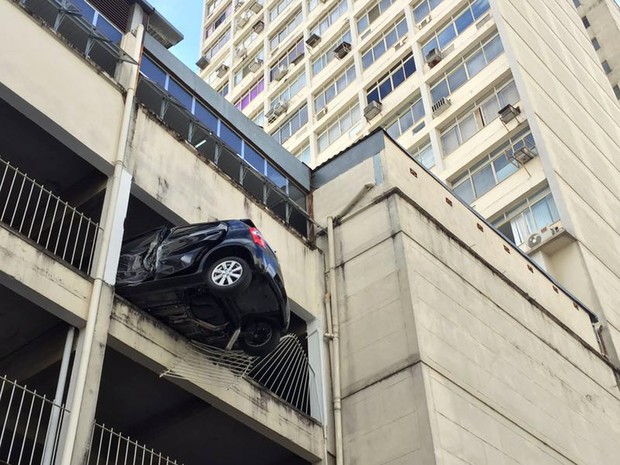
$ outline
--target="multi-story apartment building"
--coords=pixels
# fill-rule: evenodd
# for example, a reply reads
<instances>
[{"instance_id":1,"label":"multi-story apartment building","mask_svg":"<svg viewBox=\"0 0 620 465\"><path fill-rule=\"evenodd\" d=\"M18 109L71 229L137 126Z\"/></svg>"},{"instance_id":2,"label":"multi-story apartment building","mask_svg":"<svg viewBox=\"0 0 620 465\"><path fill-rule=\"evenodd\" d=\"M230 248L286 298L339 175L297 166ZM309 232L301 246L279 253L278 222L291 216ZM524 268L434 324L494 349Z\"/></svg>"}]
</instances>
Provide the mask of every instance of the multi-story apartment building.
<instances>
[{"instance_id":1,"label":"multi-story apartment building","mask_svg":"<svg viewBox=\"0 0 620 465\"><path fill-rule=\"evenodd\" d=\"M438 96L435 118L415 119L463 135L470 113L477 124L507 101L513 103L435 164L459 179L453 192L411 158L401 140L377 128L315 169L305 166L166 50L182 36L144 0L0 0L0 409L0 464L152 464L221 465L390 464L608 464L620 456L620 366L615 348L620 345L620 316L616 304L620 281L620 198L618 140L620 111L571 3L561 1L493 0L492 18L471 33L480 36L435 63L421 109ZM269 358L258 360L192 343L164 323L116 295L114 285L122 240L163 224L180 225L229 218L252 218L278 254L292 310L291 332ZM408 74L419 80L417 60L392 49L391 84ZM539 265L516 246L520 238L551 221L527 247ZM502 211L495 219L503 235L466 203L471 197L479 212ZM327 89L317 101L328 119L334 100ZM421 131L433 146L441 142L438 132ZM382 99L386 88L380 85L367 90ZM488 96L480 95L480 81L493 86ZM228 19L208 31L215 38ZM292 100L304 90L288 90ZM403 22L391 23L399 35ZM398 128L408 124L403 112ZM381 52L373 45L370 59Z\"/></svg>"},{"instance_id":2,"label":"multi-story apartment building","mask_svg":"<svg viewBox=\"0 0 620 465\"><path fill-rule=\"evenodd\" d=\"M607 75L610 81L616 97L620 100L620 50L618 46L618 42L620 37L620 3L615 0L574 0L575 5L586 29L593 46L597 53L604 71Z\"/></svg>"}]
</instances>

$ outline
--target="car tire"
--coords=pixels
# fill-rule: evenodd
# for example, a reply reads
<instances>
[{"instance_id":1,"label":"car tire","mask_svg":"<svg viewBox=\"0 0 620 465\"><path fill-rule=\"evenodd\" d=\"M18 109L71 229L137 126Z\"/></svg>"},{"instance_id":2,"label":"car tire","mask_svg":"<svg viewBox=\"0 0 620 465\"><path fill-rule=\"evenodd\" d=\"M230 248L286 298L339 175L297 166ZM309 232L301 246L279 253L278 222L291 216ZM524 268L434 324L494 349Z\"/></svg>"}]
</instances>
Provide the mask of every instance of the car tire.
<instances>
[{"instance_id":1,"label":"car tire","mask_svg":"<svg viewBox=\"0 0 620 465\"><path fill-rule=\"evenodd\" d=\"M243 326L239 343L242 349L248 355L261 357L266 355L273 351L279 344L281 337L281 331L273 323L265 320L255 320Z\"/></svg>"},{"instance_id":2,"label":"car tire","mask_svg":"<svg viewBox=\"0 0 620 465\"><path fill-rule=\"evenodd\" d=\"M209 290L217 294L229 294L241 292L248 288L252 279L252 272L247 262L241 258L232 256L218 259L208 267L206 277L206 284Z\"/></svg>"}]
</instances>

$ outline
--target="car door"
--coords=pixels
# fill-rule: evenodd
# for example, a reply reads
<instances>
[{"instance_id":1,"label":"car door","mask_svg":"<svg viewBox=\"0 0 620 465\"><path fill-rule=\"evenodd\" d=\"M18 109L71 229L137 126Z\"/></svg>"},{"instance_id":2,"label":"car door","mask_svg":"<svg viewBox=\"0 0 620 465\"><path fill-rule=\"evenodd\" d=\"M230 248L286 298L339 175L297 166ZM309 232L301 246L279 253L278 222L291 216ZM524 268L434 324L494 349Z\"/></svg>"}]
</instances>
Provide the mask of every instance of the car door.
<instances>
[{"instance_id":1,"label":"car door","mask_svg":"<svg viewBox=\"0 0 620 465\"><path fill-rule=\"evenodd\" d=\"M213 223L204 223L177 227L173 228L158 248L155 275L156 279L174 275L184 272L191 272L196 267L204 254L224 239L228 228L226 222L215 222Z\"/></svg>"}]
</instances>

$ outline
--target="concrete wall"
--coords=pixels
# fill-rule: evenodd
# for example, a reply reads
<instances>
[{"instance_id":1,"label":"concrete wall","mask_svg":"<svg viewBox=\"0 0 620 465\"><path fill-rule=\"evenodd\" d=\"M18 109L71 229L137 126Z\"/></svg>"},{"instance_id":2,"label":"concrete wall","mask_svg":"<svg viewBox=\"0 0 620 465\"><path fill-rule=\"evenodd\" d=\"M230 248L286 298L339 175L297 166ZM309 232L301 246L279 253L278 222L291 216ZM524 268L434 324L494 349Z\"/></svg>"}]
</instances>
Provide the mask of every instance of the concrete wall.
<instances>
[{"instance_id":1,"label":"concrete wall","mask_svg":"<svg viewBox=\"0 0 620 465\"><path fill-rule=\"evenodd\" d=\"M523 256L487 226L479 218L388 140L380 159L381 177L376 178L377 160L370 159L355 166L356 183L348 171L316 191L314 200L324 206L321 214L332 214L342 208L336 201L330 209L330 192L347 184L349 194L371 178L378 184L336 230L340 306L345 457L346 464L549 464L566 463L593 464L611 463L620 452L620 444L614 439L620 431L620 396L612 367L600 353L588 315Z\"/></svg>"},{"instance_id":2,"label":"concrete wall","mask_svg":"<svg viewBox=\"0 0 620 465\"><path fill-rule=\"evenodd\" d=\"M620 313L615 302L620 291L620 221L616 213L620 207L620 108L594 51L571 2L556 0L548 4L534 1L500 0L493 3L493 11L523 102L524 110L541 151L543 167L566 229L577 239L585 267L583 286L573 291L588 304L604 312L616 347L620 346ZM585 275L589 275L596 285L593 293L589 287Z\"/></svg>"}]
</instances>

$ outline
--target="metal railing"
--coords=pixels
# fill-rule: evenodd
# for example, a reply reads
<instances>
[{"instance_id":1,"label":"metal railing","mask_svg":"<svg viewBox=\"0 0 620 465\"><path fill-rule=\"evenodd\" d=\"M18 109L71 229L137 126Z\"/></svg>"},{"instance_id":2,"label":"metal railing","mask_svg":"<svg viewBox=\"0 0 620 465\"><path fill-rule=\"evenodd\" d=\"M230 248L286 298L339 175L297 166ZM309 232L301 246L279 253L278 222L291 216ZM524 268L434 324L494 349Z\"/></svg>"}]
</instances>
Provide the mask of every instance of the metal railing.
<instances>
[{"instance_id":1,"label":"metal railing","mask_svg":"<svg viewBox=\"0 0 620 465\"><path fill-rule=\"evenodd\" d=\"M0 158L0 221L19 234L27 237L76 268L86 273L90 272L96 243L101 229L99 225L40 184Z\"/></svg>"},{"instance_id":2,"label":"metal railing","mask_svg":"<svg viewBox=\"0 0 620 465\"><path fill-rule=\"evenodd\" d=\"M3 376L0 380L0 463L6 463L12 465L52 464L56 456L61 428L69 412L61 405L56 404L45 396L21 386Z\"/></svg>"},{"instance_id":3,"label":"metal railing","mask_svg":"<svg viewBox=\"0 0 620 465\"><path fill-rule=\"evenodd\" d=\"M80 9L68 0L14 0L25 9L43 21L55 32L61 36L76 50L96 64L113 78L115 76L117 65L123 61L137 63L130 56L121 49L119 45L104 32L84 18Z\"/></svg>"},{"instance_id":4,"label":"metal railing","mask_svg":"<svg viewBox=\"0 0 620 465\"><path fill-rule=\"evenodd\" d=\"M180 465L177 461L131 439L112 429L100 424L95 423L92 436L87 465L176 465Z\"/></svg>"}]
</instances>

